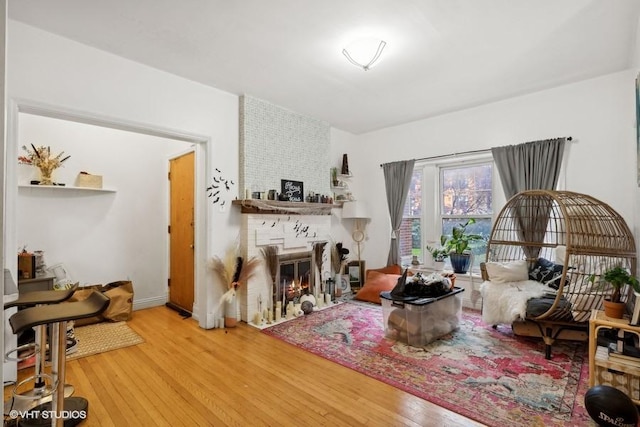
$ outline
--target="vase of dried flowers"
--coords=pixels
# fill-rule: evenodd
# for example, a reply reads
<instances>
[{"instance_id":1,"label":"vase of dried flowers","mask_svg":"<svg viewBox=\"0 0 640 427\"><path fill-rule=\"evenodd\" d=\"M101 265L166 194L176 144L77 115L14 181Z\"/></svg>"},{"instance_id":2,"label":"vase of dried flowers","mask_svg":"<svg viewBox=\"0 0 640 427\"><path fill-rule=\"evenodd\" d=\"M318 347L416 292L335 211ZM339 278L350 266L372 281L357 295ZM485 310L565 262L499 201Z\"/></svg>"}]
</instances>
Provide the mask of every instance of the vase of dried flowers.
<instances>
[{"instance_id":1,"label":"vase of dried flowers","mask_svg":"<svg viewBox=\"0 0 640 427\"><path fill-rule=\"evenodd\" d=\"M237 325L238 317L238 307L237 296L234 292L234 294L229 296L225 301L224 312L224 326L228 328L234 327Z\"/></svg>"},{"instance_id":2,"label":"vase of dried flowers","mask_svg":"<svg viewBox=\"0 0 640 427\"><path fill-rule=\"evenodd\" d=\"M62 166L64 162L70 158L70 156L63 157L64 155L64 150L57 155L53 156L52 157L50 147L41 146L37 147L32 144L30 149L22 145L22 149L27 152L26 156L19 156L18 160L20 164L26 164L34 166L39 169L40 175L39 185L53 185L53 178L52 178L54 170Z\"/></svg>"},{"instance_id":3,"label":"vase of dried flowers","mask_svg":"<svg viewBox=\"0 0 640 427\"><path fill-rule=\"evenodd\" d=\"M53 172L55 169L52 165L48 164L50 165L41 165L39 168L40 176L39 185L53 185Z\"/></svg>"},{"instance_id":4,"label":"vase of dried flowers","mask_svg":"<svg viewBox=\"0 0 640 427\"><path fill-rule=\"evenodd\" d=\"M257 267L260 263L259 258L253 257L246 260L240 255L240 250L239 246L235 245L226 251L224 259L215 256L210 259L209 263L209 267L214 273L222 284L227 288L221 298L219 307L223 307L224 311L225 327L235 327L238 321L238 299L237 292L241 284L246 284L249 279L256 271Z\"/></svg>"}]
</instances>

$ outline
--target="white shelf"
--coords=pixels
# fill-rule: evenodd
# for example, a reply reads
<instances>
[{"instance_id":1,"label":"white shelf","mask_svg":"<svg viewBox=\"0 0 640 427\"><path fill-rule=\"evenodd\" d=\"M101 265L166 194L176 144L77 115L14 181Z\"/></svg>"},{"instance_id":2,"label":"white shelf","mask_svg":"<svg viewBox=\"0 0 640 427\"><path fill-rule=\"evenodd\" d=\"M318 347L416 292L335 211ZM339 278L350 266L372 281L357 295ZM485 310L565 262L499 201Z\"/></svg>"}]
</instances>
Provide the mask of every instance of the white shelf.
<instances>
[{"instance_id":1,"label":"white shelf","mask_svg":"<svg viewBox=\"0 0 640 427\"><path fill-rule=\"evenodd\" d=\"M82 187L70 186L48 185L38 185L22 184L17 187L23 188L52 191L74 191L97 192L104 192L113 193L117 191L115 189L103 188L96 188Z\"/></svg>"},{"instance_id":2,"label":"white shelf","mask_svg":"<svg viewBox=\"0 0 640 427\"><path fill-rule=\"evenodd\" d=\"M344 191L349 190L349 186L345 184L336 186L332 185L331 188L333 190Z\"/></svg>"}]
</instances>

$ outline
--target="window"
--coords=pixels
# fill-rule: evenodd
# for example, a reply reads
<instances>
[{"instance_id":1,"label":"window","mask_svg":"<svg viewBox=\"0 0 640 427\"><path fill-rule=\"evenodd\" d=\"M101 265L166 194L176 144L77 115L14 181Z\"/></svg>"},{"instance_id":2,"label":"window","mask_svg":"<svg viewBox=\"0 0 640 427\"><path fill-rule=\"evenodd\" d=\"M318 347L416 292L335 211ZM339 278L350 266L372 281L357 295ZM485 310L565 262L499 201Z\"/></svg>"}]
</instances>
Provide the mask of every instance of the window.
<instances>
[{"instance_id":1,"label":"window","mask_svg":"<svg viewBox=\"0 0 640 427\"><path fill-rule=\"evenodd\" d=\"M400 253L403 264L409 264L415 255L420 262L426 262L430 259L425 246L439 246L441 234L450 235L454 226L473 218L476 222L467 228L469 232L482 235L488 239L491 229L491 222L493 211L493 162L487 157L473 161L453 161L437 163L429 162L415 165L413 174L405 207L400 236ZM471 248L474 255L474 270L484 260L487 242L480 242Z\"/></svg>"},{"instance_id":2,"label":"window","mask_svg":"<svg viewBox=\"0 0 640 427\"><path fill-rule=\"evenodd\" d=\"M406 200L403 215L403 219L400 230L400 256L404 264L409 263L413 256L417 256L418 260L422 258L422 245L421 225L422 217L422 170L418 168L414 168L413 175L410 184L409 193Z\"/></svg>"}]
</instances>

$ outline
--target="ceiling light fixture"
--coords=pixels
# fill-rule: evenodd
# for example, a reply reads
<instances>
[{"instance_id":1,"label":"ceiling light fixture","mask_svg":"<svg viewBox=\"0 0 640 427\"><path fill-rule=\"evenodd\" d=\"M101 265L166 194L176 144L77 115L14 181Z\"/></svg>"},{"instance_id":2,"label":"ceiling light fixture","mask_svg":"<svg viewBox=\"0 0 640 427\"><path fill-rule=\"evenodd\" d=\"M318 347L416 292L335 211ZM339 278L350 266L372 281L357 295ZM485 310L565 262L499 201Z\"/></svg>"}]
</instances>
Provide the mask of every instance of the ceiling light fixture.
<instances>
[{"instance_id":1,"label":"ceiling light fixture","mask_svg":"<svg viewBox=\"0 0 640 427\"><path fill-rule=\"evenodd\" d=\"M377 62L380 57L383 50L386 45L385 41L377 39L363 39L351 43L345 48L342 51L345 57L354 65L367 71ZM371 54L374 50L375 48L375 53L372 58Z\"/></svg>"}]
</instances>

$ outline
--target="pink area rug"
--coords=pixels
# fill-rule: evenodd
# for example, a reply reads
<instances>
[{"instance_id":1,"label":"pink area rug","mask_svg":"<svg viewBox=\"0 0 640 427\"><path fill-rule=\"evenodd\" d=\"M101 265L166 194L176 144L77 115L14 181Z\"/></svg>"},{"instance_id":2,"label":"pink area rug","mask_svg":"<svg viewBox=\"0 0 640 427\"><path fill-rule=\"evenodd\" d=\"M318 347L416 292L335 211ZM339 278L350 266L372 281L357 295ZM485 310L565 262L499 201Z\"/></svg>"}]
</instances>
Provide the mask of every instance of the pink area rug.
<instances>
[{"instance_id":1,"label":"pink area rug","mask_svg":"<svg viewBox=\"0 0 640 427\"><path fill-rule=\"evenodd\" d=\"M332 308L264 329L265 333L398 388L450 410L490 426L577 426L594 425L584 407L584 395L588 387L588 358L585 344L563 341L556 342L553 347L551 360L544 359L544 347L541 340L513 336L510 327L499 326L498 331L483 323L478 312L464 310L460 328L422 348L416 348L385 338L381 307L351 303L344 303Z\"/></svg>"}]
</instances>

